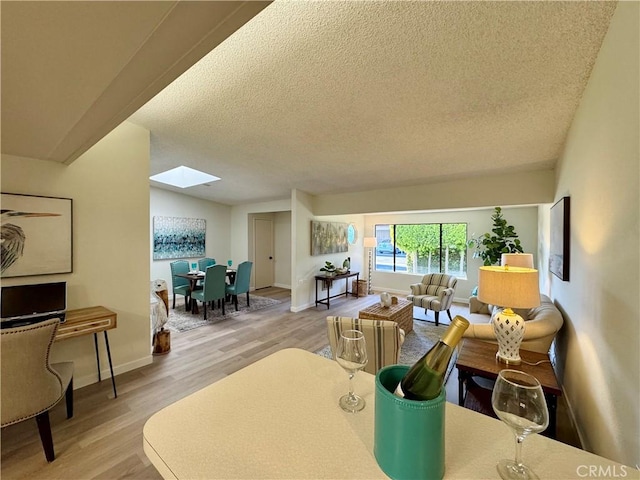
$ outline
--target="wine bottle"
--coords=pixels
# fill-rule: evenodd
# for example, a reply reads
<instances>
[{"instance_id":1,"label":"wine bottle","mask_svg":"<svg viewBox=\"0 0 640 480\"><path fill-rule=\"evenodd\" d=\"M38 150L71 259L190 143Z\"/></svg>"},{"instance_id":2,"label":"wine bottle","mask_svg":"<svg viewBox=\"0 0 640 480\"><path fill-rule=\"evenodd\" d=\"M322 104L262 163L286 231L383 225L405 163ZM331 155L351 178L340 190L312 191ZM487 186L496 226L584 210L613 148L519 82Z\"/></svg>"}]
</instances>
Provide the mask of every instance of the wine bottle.
<instances>
[{"instance_id":1,"label":"wine bottle","mask_svg":"<svg viewBox=\"0 0 640 480\"><path fill-rule=\"evenodd\" d=\"M412 400L429 400L437 397L440 393L444 380L444 376L454 349L469 325L469 321L457 314L439 341L411 367L396 388L394 395Z\"/></svg>"}]
</instances>

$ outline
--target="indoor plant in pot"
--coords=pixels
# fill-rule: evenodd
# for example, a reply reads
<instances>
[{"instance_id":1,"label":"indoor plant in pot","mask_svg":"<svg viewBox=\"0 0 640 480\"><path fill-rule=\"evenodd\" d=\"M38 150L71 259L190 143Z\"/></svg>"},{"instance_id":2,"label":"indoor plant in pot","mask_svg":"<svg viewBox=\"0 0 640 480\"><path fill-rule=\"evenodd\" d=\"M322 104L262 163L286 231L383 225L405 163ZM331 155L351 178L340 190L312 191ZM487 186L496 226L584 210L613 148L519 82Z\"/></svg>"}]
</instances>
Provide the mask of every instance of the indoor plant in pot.
<instances>
[{"instance_id":1,"label":"indoor plant in pot","mask_svg":"<svg viewBox=\"0 0 640 480\"><path fill-rule=\"evenodd\" d=\"M336 268L331 261L326 261L324 266L320 268L320 272L321 271L325 272L325 275L329 277L331 276L335 276L336 272Z\"/></svg>"},{"instance_id":2,"label":"indoor plant in pot","mask_svg":"<svg viewBox=\"0 0 640 480\"><path fill-rule=\"evenodd\" d=\"M503 253L510 253L523 252L522 246L517 234L513 226L508 224L501 214L501 207L495 207L495 211L492 216L493 224L492 233L486 233L477 237L473 237L468 243L468 248L475 248L474 258L481 258L486 266L499 264Z\"/></svg>"}]
</instances>

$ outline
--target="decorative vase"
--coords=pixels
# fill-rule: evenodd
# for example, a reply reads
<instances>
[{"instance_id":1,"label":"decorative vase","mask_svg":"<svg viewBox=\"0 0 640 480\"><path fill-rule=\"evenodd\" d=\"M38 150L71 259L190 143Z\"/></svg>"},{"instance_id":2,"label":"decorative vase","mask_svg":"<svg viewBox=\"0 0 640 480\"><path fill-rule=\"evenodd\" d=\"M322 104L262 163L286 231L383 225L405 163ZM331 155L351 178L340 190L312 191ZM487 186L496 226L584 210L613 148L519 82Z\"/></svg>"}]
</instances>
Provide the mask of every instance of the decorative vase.
<instances>
[{"instance_id":1,"label":"decorative vase","mask_svg":"<svg viewBox=\"0 0 640 480\"><path fill-rule=\"evenodd\" d=\"M392 303L392 299L390 294L386 292L382 292L380 295L380 302L382 307L386 308L390 307Z\"/></svg>"}]
</instances>

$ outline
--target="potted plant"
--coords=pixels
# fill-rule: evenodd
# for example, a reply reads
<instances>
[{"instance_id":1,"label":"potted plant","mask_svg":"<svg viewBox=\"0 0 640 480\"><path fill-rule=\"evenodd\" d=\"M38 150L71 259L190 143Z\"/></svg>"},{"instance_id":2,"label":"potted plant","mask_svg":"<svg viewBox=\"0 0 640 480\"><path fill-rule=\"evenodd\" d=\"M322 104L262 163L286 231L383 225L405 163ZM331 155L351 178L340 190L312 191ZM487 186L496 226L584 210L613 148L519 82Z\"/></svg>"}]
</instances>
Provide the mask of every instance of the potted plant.
<instances>
[{"instance_id":1,"label":"potted plant","mask_svg":"<svg viewBox=\"0 0 640 480\"><path fill-rule=\"evenodd\" d=\"M478 237L471 238L468 243L468 248L475 248L474 258L481 258L486 266L499 264L503 253L510 253L523 252L522 246L517 234L513 226L508 224L501 214L501 207L495 207L495 211L492 216L493 224L492 233L486 233Z\"/></svg>"},{"instance_id":2,"label":"potted plant","mask_svg":"<svg viewBox=\"0 0 640 480\"><path fill-rule=\"evenodd\" d=\"M336 272L336 268L331 261L326 261L324 266L320 268L320 271L324 271L326 276L335 276Z\"/></svg>"}]
</instances>

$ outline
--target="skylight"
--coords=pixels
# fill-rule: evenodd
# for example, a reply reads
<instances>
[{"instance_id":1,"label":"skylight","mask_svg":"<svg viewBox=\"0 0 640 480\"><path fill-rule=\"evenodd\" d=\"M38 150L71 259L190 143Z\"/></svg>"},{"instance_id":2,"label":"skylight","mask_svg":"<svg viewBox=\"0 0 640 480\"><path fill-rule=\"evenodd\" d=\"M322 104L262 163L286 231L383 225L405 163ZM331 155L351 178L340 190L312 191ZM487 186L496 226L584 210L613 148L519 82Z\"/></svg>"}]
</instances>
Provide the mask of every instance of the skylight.
<instances>
[{"instance_id":1,"label":"skylight","mask_svg":"<svg viewBox=\"0 0 640 480\"><path fill-rule=\"evenodd\" d=\"M220 178L185 166L180 166L173 169L151 176L150 180L156 181L162 183L181 188L186 188L206 183L220 180Z\"/></svg>"}]
</instances>

